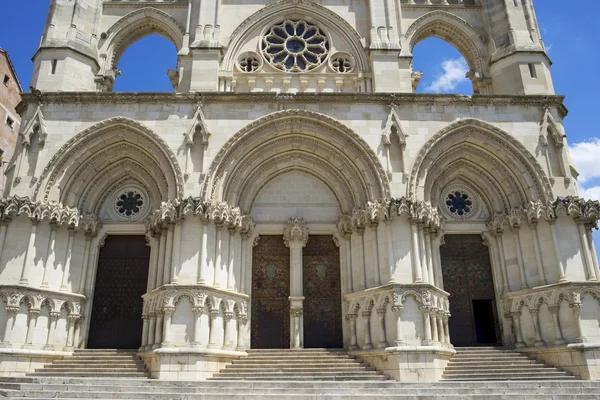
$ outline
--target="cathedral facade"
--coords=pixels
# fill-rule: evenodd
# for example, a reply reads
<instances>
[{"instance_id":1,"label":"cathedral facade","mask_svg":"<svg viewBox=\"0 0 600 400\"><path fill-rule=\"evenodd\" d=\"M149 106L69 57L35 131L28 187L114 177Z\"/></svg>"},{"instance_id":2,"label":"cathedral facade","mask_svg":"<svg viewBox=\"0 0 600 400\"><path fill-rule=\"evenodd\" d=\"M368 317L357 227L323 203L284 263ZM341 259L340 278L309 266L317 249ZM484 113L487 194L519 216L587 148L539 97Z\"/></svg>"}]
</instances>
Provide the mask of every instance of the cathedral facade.
<instances>
[{"instance_id":1,"label":"cathedral facade","mask_svg":"<svg viewBox=\"0 0 600 400\"><path fill-rule=\"evenodd\" d=\"M4 375L24 374L77 348L136 348L155 379L203 380L251 348L345 348L399 381L437 381L457 346L507 345L588 379L600 379L600 272L591 232L597 226L600 204L577 197L577 172L570 157L562 121L567 113L562 96L555 95L547 57L531 0L137 0L52 0L42 40L34 57L33 92L25 93L19 111L23 117L16 153L7 169L7 186L0 207L0 347L0 372ZM168 71L175 93L114 93L119 58L132 43L149 34L160 34L177 46L177 69ZM454 45L467 60L474 96L414 94L421 75L411 67L413 46L434 35Z\"/></svg>"}]
</instances>

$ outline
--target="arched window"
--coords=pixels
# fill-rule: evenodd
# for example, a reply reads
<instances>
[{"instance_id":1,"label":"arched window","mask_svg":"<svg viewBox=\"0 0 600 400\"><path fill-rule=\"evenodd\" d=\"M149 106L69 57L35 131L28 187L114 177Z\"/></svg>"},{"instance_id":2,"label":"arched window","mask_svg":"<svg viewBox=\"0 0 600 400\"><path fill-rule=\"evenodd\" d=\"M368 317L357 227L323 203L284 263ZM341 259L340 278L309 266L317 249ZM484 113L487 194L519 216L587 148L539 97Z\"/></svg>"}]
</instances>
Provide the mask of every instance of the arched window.
<instances>
[{"instance_id":1,"label":"arched window","mask_svg":"<svg viewBox=\"0 0 600 400\"><path fill-rule=\"evenodd\" d=\"M114 92L169 92L175 89L178 81L177 70L177 49L171 41L157 34L152 34L133 43L119 58L117 67L118 71L114 87Z\"/></svg>"},{"instance_id":2,"label":"arched window","mask_svg":"<svg viewBox=\"0 0 600 400\"><path fill-rule=\"evenodd\" d=\"M417 85L415 92L420 93L441 93L464 94L469 95L473 94L473 85L471 81L467 76L470 69L466 60L460 52L450 44L440 39L434 37L430 37L417 44L413 50L413 86Z\"/></svg>"}]
</instances>

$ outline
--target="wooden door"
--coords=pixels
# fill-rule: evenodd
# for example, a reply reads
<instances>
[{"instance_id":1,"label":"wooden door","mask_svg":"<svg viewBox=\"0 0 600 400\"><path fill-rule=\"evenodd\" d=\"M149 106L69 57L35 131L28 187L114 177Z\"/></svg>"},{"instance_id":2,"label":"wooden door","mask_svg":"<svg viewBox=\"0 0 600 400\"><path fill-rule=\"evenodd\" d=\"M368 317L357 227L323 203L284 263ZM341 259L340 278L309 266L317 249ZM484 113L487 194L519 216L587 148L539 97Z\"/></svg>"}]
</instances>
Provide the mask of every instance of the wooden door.
<instances>
[{"instance_id":1,"label":"wooden door","mask_svg":"<svg viewBox=\"0 0 600 400\"><path fill-rule=\"evenodd\" d=\"M303 271L304 311L303 315L304 325L304 348L343 348L342 329L340 267L339 249L335 244L331 235L311 235L303 252Z\"/></svg>"},{"instance_id":2,"label":"wooden door","mask_svg":"<svg viewBox=\"0 0 600 400\"><path fill-rule=\"evenodd\" d=\"M140 347L143 321L141 320L143 301L141 297L146 292L148 276L150 249L146 244L145 236L109 236L100 252L97 268L89 334L87 348L96 348L136 349Z\"/></svg>"},{"instance_id":3,"label":"wooden door","mask_svg":"<svg viewBox=\"0 0 600 400\"><path fill-rule=\"evenodd\" d=\"M450 293L450 313L449 326L451 342L455 346L470 346L488 344L495 344L497 340L496 332L498 327L493 280L488 248L484 246L480 235L445 235L445 245L440 247L444 286L444 290Z\"/></svg>"},{"instance_id":4,"label":"wooden door","mask_svg":"<svg viewBox=\"0 0 600 400\"><path fill-rule=\"evenodd\" d=\"M282 349L290 347L290 308L289 304L290 288L290 250L284 245L283 235L260 236L257 246L253 248L251 318L251 347L255 349L263 349L267 348Z\"/></svg>"}]
</instances>

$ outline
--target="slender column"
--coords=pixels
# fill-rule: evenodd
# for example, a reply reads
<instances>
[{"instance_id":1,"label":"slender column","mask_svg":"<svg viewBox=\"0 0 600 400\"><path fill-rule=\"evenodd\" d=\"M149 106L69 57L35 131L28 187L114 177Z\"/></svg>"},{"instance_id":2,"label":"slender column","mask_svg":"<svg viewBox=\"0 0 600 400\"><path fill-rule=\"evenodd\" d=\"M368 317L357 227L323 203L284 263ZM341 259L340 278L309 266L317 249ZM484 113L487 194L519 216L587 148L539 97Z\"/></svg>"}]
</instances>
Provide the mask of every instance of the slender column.
<instances>
[{"instance_id":1,"label":"slender column","mask_svg":"<svg viewBox=\"0 0 600 400\"><path fill-rule=\"evenodd\" d=\"M585 228L588 247L588 249L591 254L593 263L593 268L592 268L595 273L595 274L598 279L598 274L600 273L598 261L597 254L594 247L592 234L592 230L594 227L590 225L586 225Z\"/></svg>"},{"instance_id":2,"label":"slender column","mask_svg":"<svg viewBox=\"0 0 600 400\"><path fill-rule=\"evenodd\" d=\"M301 308L292 308L291 313L293 320L292 344L292 348L297 349L301 348L300 337L300 321L303 311Z\"/></svg>"},{"instance_id":3,"label":"slender column","mask_svg":"<svg viewBox=\"0 0 600 400\"><path fill-rule=\"evenodd\" d=\"M309 238L309 229L305 226L304 219L300 217L289 217L287 226L283 229L284 241L285 245L290 249L290 295L289 299L290 303L290 323L294 325L290 330L290 345L299 348L303 345L303 313L301 312L303 308L303 267L302 250L306 245Z\"/></svg>"},{"instance_id":4,"label":"slender column","mask_svg":"<svg viewBox=\"0 0 600 400\"><path fill-rule=\"evenodd\" d=\"M222 270L222 234L223 226L220 222L215 224L216 228L215 253L215 257L213 277L213 286L218 289L220 286L219 278L221 274Z\"/></svg>"},{"instance_id":5,"label":"slender column","mask_svg":"<svg viewBox=\"0 0 600 400\"><path fill-rule=\"evenodd\" d=\"M581 320L581 311L582 305L581 301L576 303L572 303L569 305L570 307L573 311L576 321L577 332L577 336L575 340L576 343L584 343L588 342L588 338L584 336L583 331Z\"/></svg>"},{"instance_id":6,"label":"slender column","mask_svg":"<svg viewBox=\"0 0 600 400\"><path fill-rule=\"evenodd\" d=\"M74 324L75 328L74 329L73 347L78 348L80 347L80 337L81 323L84 317L80 315L75 321Z\"/></svg>"},{"instance_id":7,"label":"slender column","mask_svg":"<svg viewBox=\"0 0 600 400\"><path fill-rule=\"evenodd\" d=\"M9 221L7 220L1 220L0 223L0 259L1 259L4 247L5 240Z\"/></svg>"},{"instance_id":8,"label":"slender column","mask_svg":"<svg viewBox=\"0 0 600 400\"><path fill-rule=\"evenodd\" d=\"M372 242L373 264L372 268L374 268L376 272L375 281L376 285L382 285L381 278L381 274L379 264L379 255L378 232L378 228L379 224L376 222L370 223L370 227L372 234L373 238ZM365 267L366 269L366 264Z\"/></svg>"},{"instance_id":9,"label":"slender column","mask_svg":"<svg viewBox=\"0 0 600 400\"><path fill-rule=\"evenodd\" d=\"M360 258L362 262L361 269L361 289L365 289L368 287L367 282L367 274L366 272L367 268L367 264L365 248L365 242L364 233L365 229L362 227L357 227L357 232L359 236L360 240L360 244L359 248Z\"/></svg>"},{"instance_id":10,"label":"slender column","mask_svg":"<svg viewBox=\"0 0 600 400\"><path fill-rule=\"evenodd\" d=\"M566 344L566 342L563 337L561 330L559 318L559 313L560 307L558 306L553 306L549 307L549 309L552 314L554 326L555 334L555 339L554 344L557 345L562 345Z\"/></svg>"},{"instance_id":11,"label":"slender column","mask_svg":"<svg viewBox=\"0 0 600 400\"><path fill-rule=\"evenodd\" d=\"M244 344L244 329L247 322L247 317L244 315L238 315L237 318L237 343L236 350L239 351L244 351L246 347Z\"/></svg>"},{"instance_id":12,"label":"slender column","mask_svg":"<svg viewBox=\"0 0 600 400\"><path fill-rule=\"evenodd\" d=\"M525 289L529 288L526 277L525 271L525 267L522 254L522 249L520 237L520 228L517 226L511 226L511 230L513 234L513 238L516 252L519 269L521 284L521 289Z\"/></svg>"},{"instance_id":13,"label":"slender column","mask_svg":"<svg viewBox=\"0 0 600 400\"><path fill-rule=\"evenodd\" d=\"M235 237L237 229L233 228L229 228L229 238L228 242L229 246L228 262L227 267L227 289L233 291L235 282L234 271L235 251Z\"/></svg>"},{"instance_id":14,"label":"slender column","mask_svg":"<svg viewBox=\"0 0 600 400\"><path fill-rule=\"evenodd\" d=\"M208 220L202 219L202 225L201 250L201 256L198 264L197 283L200 284L205 284L204 273L206 271L208 262L208 224Z\"/></svg>"},{"instance_id":15,"label":"slender column","mask_svg":"<svg viewBox=\"0 0 600 400\"><path fill-rule=\"evenodd\" d=\"M235 347L232 340L231 335L233 330L231 325L235 323L235 321L233 318L233 312L226 312L223 314L224 326L224 337L222 349L232 349Z\"/></svg>"},{"instance_id":16,"label":"slender column","mask_svg":"<svg viewBox=\"0 0 600 400\"><path fill-rule=\"evenodd\" d=\"M146 347L148 344L149 322L149 318L148 314L144 313L142 316L143 321L142 336L142 340L141 345L139 351L144 351Z\"/></svg>"},{"instance_id":17,"label":"slender column","mask_svg":"<svg viewBox=\"0 0 600 400\"><path fill-rule=\"evenodd\" d=\"M386 308L384 307L380 307L382 308L377 308L376 312L378 317L379 323L380 334L379 337L379 343L377 344L377 348L384 348L388 347L388 344L386 339L385 320Z\"/></svg>"},{"instance_id":18,"label":"slender column","mask_svg":"<svg viewBox=\"0 0 600 400\"><path fill-rule=\"evenodd\" d=\"M556 220L553 219L548 221L550 226L553 242L553 246L557 263L557 267L559 276L559 282L563 282L567 281L564 268L563 263L562 257L560 251L559 244L556 232L555 224Z\"/></svg>"},{"instance_id":19,"label":"slender column","mask_svg":"<svg viewBox=\"0 0 600 400\"><path fill-rule=\"evenodd\" d=\"M362 317L364 325L365 338L365 342L362 347L363 351L364 350L374 349L371 341L371 337L370 320L371 312L369 311L363 311L362 313Z\"/></svg>"},{"instance_id":20,"label":"slender column","mask_svg":"<svg viewBox=\"0 0 600 400\"><path fill-rule=\"evenodd\" d=\"M248 246L247 241L249 236L245 234L241 234L241 254L240 261L241 259L240 266L240 282L239 286L240 290L240 293L246 293L246 262L248 251Z\"/></svg>"},{"instance_id":21,"label":"slender column","mask_svg":"<svg viewBox=\"0 0 600 400\"><path fill-rule=\"evenodd\" d=\"M419 252L422 272L422 279L424 283L430 283L429 281L428 262L425 248L424 227L422 223L418 223L418 240Z\"/></svg>"},{"instance_id":22,"label":"slender column","mask_svg":"<svg viewBox=\"0 0 600 400\"><path fill-rule=\"evenodd\" d=\"M430 346L434 344L432 340L432 332L431 327L430 312L431 312L430 308L425 306L421 306L420 308L423 316L424 330L425 339L422 341L422 345L425 346Z\"/></svg>"},{"instance_id":23,"label":"slender column","mask_svg":"<svg viewBox=\"0 0 600 400\"><path fill-rule=\"evenodd\" d=\"M60 290L61 291L68 291L68 282L70 273L70 269L72 258L72 250L73 242L75 234L75 230L70 227L69 230L68 242L66 251L65 256L65 263Z\"/></svg>"},{"instance_id":24,"label":"slender column","mask_svg":"<svg viewBox=\"0 0 600 400\"><path fill-rule=\"evenodd\" d=\"M388 249L388 255L389 277L389 282L387 283L393 284L397 282L395 277L396 267L395 259L393 251L393 238L392 219L385 219L385 223L388 233L388 241L387 245Z\"/></svg>"},{"instance_id":25,"label":"slender column","mask_svg":"<svg viewBox=\"0 0 600 400\"><path fill-rule=\"evenodd\" d=\"M40 309L29 309L29 316L28 327L26 335L26 339L25 343L22 347L25 349L29 349L33 348L33 335L37 321L37 319L40 313Z\"/></svg>"},{"instance_id":26,"label":"slender column","mask_svg":"<svg viewBox=\"0 0 600 400\"><path fill-rule=\"evenodd\" d=\"M350 343L349 350L358 350L357 340L356 327L356 322L358 315L356 314L348 314L347 313L346 318L350 325Z\"/></svg>"},{"instance_id":27,"label":"slender column","mask_svg":"<svg viewBox=\"0 0 600 400\"><path fill-rule=\"evenodd\" d=\"M167 236L165 252L164 264L163 271L164 275L163 280L163 284L167 284L171 283L171 273L173 268L172 263L173 255L174 233L174 224L169 224L167 230Z\"/></svg>"},{"instance_id":28,"label":"slender column","mask_svg":"<svg viewBox=\"0 0 600 400\"><path fill-rule=\"evenodd\" d=\"M587 278L588 281L596 281L597 279L596 275L595 270L590 252L590 249L587 242L587 236L585 231L586 229L583 223L577 220L577 223L583 255Z\"/></svg>"},{"instance_id":29,"label":"slender column","mask_svg":"<svg viewBox=\"0 0 600 400\"><path fill-rule=\"evenodd\" d=\"M80 317L77 315L69 314L67 317L68 332L65 346L63 350L66 351L70 351L73 349L74 337L74 332L76 320Z\"/></svg>"},{"instance_id":30,"label":"slender column","mask_svg":"<svg viewBox=\"0 0 600 400\"><path fill-rule=\"evenodd\" d=\"M172 315L175 310L174 308L168 307L169 308L164 308L163 312L164 316L163 321L163 339L160 347L172 347L171 338L171 327Z\"/></svg>"},{"instance_id":31,"label":"slender column","mask_svg":"<svg viewBox=\"0 0 600 400\"><path fill-rule=\"evenodd\" d=\"M402 328L402 322L401 315L403 310L403 306L401 305L395 305L391 307L394 312L396 317L396 339L394 343L396 347L404 346L407 344L403 341Z\"/></svg>"},{"instance_id":32,"label":"slender column","mask_svg":"<svg viewBox=\"0 0 600 400\"><path fill-rule=\"evenodd\" d=\"M47 275L47 271L48 269L50 256L51 252L54 253L55 244L56 240L56 234L58 227L55 223L51 222L50 225L51 230L48 243L47 248L46 256L44 260L44 268L42 278L42 282L40 286L42 288L48 288Z\"/></svg>"},{"instance_id":33,"label":"slender column","mask_svg":"<svg viewBox=\"0 0 600 400\"><path fill-rule=\"evenodd\" d=\"M432 331L432 341L436 342L440 342L441 341L439 336L438 335L438 334L437 314L436 310L431 310L430 315Z\"/></svg>"},{"instance_id":34,"label":"slender column","mask_svg":"<svg viewBox=\"0 0 600 400\"><path fill-rule=\"evenodd\" d=\"M86 281L87 272L89 267L90 250L92 237L92 234L86 231L85 236L85 242L83 262L82 269L78 291L78 293L84 294ZM44 274L46 269L44 268Z\"/></svg>"},{"instance_id":35,"label":"slender column","mask_svg":"<svg viewBox=\"0 0 600 400\"><path fill-rule=\"evenodd\" d=\"M146 348L147 351L152 349L154 344L156 343L155 339L156 319L156 314L154 313L149 313L149 323L148 342Z\"/></svg>"},{"instance_id":36,"label":"slender column","mask_svg":"<svg viewBox=\"0 0 600 400\"><path fill-rule=\"evenodd\" d=\"M39 221L35 219L31 219L32 225L31 233L30 234L27 248L24 259L24 263L22 271L22 275L20 280L20 284L25 285L29 285L30 274L35 262L34 257L34 249L36 237L37 228Z\"/></svg>"},{"instance_id":37,"label":"slender column","mask_svg":"<svg viewBox=\"0 0 600 400\"><path fill-rule=\"evenodd\" d=\"M503 280L504 288L503 286L502 293L504 294L511 291L510 287L510 283L508 279L508 275L506 262L506 258L504 248L504 237L503 232L497 232L496 239L498 250L502 276Z\"/></svg>"},{"instance_id":38,"label":"slender column","mask_svg":"<svg viewBox=\"0 0 600 400\"><path fill-rule=\"evenodd\" d=\"M437 315L436 322L437 320L437 327L439 340L442 344L446 344L444 331L443 324L443 320L444 312L440 310L438 310Z\"/></svg>"},{"instance_id":39,"label":"slender column","mask_svg":"<svg viewBox=\"0 0 600 400\"><path fill-rule=\"evenodd\" d=\"M173 251L171 252L172 256L171 267L171 284L179 284L177 270L180 264L181 243L183 224L181 220L178 220L175 226L174 236L173 241Z\"/></svg>"},{"instance_id":40,"label":"slender column","mask_svg":"<svg viewBox=\"0 0 600 400\"><path fill-rule=\"evenodd\" d=\"M201 347L201 343L200 339L201 335L201 317L204 310L204 308L202 307L194 307L192 310L194 314L194 334L192 343L192 347L197 348Z\"/></svg>"},{"instance_id":41,"label":"slender column","mask_svg":"<svg viewBox=\"0 0 600 400\"><path fill-rule=\"evenodd\" d=\"M210 310L210 326L209 339L209 343L207 347L210 348L215 349L219 347L218 344L217 332L216 325L217 318L220 312L217 308L216 310Z\"/></svg>"},{"instance_id":42,"label":"slender column","mask_svg":"<svg viewBox=\"0 0 600 400\"><path fill-rule=\"evenodd\" d=\"M542 255L540 250L539 237L539 233L537 227L537 222L530 224L530 228L532 232L532 237L534 245L534 250L540 283L543 285L547 284L544 271L542 260Z\"/></svg>"},{"instance_id":43,"label":"slender column","mask_svg":"<svg viewBox=\"0 0 600 400\"><path fill-rule=\"evenodd\" d=\"M433 262L432 250L431 235L430 229L426 226L424 229L425 248L427 264L430 284L435 285L434 271Z\"/></svg>"},{"instance_id":44,"label":"slender column","mask_svg":"<svg viewBox=\"0 0 600 400\"><path fill-rule=\"evenodd\" d=\"M166 243L167 229L162 228L159 240L159 252L157 266L156 282L153 288L157 288L163 285L164 279L163 281L164 276L165 262Z\"/></svg>"},{"instance_id":45,"label":"slender column","mask_svg":"<svg viewBox=\"0 0 600 400\"><path fill-rule=\"evenodd\" d=\"M19 310L19 307L13 307L7 306L6 308L7 320L4 335L2 342L2 347L12 347L11 339L11 335L16 316Z\"/></svg>"},{"instance_id":46,"label":"slender column","mask_svg":"<svg viewBox=\"0 0 600 400\"><path fill-rule=\"evenodd\" d=\"M55 346L54 345L54 337L57 326L58 319L60 318L60 312L50 312L49 315L49 326L46 344L44 347L44 350L54 350Z\"/></svg>"},{"instance_id":47,"label":"slender column","mask_svg":"<svg viewBox=\"0 0 600 400\"><path fill-rule=\"evenodd\" d=\"M348 274L348 292L352 292L354 290L353 283L353 275L352 273L353 269L351 241L351 234L345 234L344 237L345 242L346 260L346 267Z\"/></svg>"},{"instance_id":48,"label":"slender column","mask_svg":"<svg viewBox=\"0 0 600 400\"><path fill-rule=\"evenodd\" d=\"M444 340L446 344L450 344L450 338L448 321L450 316L450 313L446 312L444 312L443 319L443 326L444 336Z\"/></svg>"},{"instance_id":49,"label":"slender column","mask_svg":"<svg viewBox=\"0 0 600 400\"><path fill-rule=\"evenodd\" d=\"M412 254L414 283L422 283L423 279L421 269L420 258L420 254L418 240L418 229L416 223L413 221L411 221L412 245Z\"/></svg>"},{"instance_id":50,"label":"slender column","mask_svg":"<svg viewBox=\"0 0 600 400\"><path fill-rule=\"evenodd\" d=\"M496 255L496 251L495 247L490 239L492 236L492 234L488 232L489 233L482 233L482 244L489 249L490 262L492 270L493 279L499 296L501 296L503 287L504 286L503 277L501 277L498 271L498 263Z\"/></svg>"},{"instance_id":51,"label":"slender column","mask_svg":"<svg viewBox=\"0 0 600 400\"><path fill-rule=\"evenodd\" d=\"M535 347L541 347L546 345L541 336L541 334L539 322L539 309L532 309L529 311L532 318L533 322L535 337Z\"/></svg>"},{"instance_id":52,"label":"slender column","mask_svg":"<svg viewBox=\"0 0 600 400\"><path fill-rule=\"evenodd\" d=\"M147 288L148 292L155 288L157 274L158 274L159 255L160 249L160 245L159 240L156 239L156 236L153 232L150 240L151 246L151 250L148 281Z\"/></svg>"},{"instance_id":53,"label":"slender column","mask_svg":"<svg viewBox=\"0 0 600 400\"><path fill-rule=\"evenodd\" d=\"M153 349L159 348L162 342L163 319L163 316L162 311L158 311L157 313L156 311L156 318L155 327L154 342L152 346Z\"/></svg>"},{"instance_id":54,"label":"slender column","mask_svg":"<svg viewBox=\"0 0 600 400\"><path fill-rule=\"evenodd\" d=\"M433 284L439 288L443 288L442 269L441 265L440 250L440 238L437 232L431 232L430 236L431 238L431 244L432 264L434 279Z\"/></svg>"},{"instance_id":55,"label":"slender column","mask_svg":"<svg viewBox=\"0 0 600 400\"><path fill-rule=\"evenodd\" d=\"M521 312L511 312L510 316L511 315L515 332L515 347L519 348L524 347L526 346L524 342L523 341L521 329L520 320Z\"/></svg>"}]
</instances>

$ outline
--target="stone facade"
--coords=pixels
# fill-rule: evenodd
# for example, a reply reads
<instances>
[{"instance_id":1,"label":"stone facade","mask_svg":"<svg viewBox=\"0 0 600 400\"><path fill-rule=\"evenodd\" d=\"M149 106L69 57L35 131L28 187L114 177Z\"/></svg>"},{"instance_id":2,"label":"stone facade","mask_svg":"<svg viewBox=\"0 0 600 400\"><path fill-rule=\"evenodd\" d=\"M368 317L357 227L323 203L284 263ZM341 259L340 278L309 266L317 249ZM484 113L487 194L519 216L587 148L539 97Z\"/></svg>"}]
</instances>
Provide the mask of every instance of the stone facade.
<instances>
[{"instance_id":1,"label":"stone facade","mask_svg":"<svg viewBox=\"0 0 600 400\"><path fill-rule=\"evenodd\" d=\"M441 251L445 235L477 234L488 248L495 295L485 300L497 322L496 344L513 345L590 379L599 379L598 262L590 235L598 220L600 204L577 198L576 172L569 155L562 120L567 114L562 97L554 95L547 57L530 1L460 0L344 1L146 1L54 0L35 63L32 83L39 91L23 95L19 152L9 167L6 194L0 205L0 292L7 306L0 311L0 331L4 331L1 369L3 374L23 373L36 363L87 345L97 269L107 235L145 235L151 250L139 350L154 377L162 379L204 379L251 346L252 325L253 249L263 235L282 235L289 252L289 347L302 347L305 340L304 321L303 250L313 235L331 235L339 249L343 345L399 380L437 380L454 351L449 319L469 317L452 312L452 294L444 291ZM162 34L178 48L178 69L169 73L177 93L150 94L112 93L119 57L132 42L150 33ZM419 74L412 70L412 47L432 35L456 45L468 61L475 96L413 94Z\"/></svg>"},{"instance_id":2,"label":"stone facade","mask_svg":"<svg viewBox=\"0 0 600 400\"><path fill-rule=\"evenodd\" d=\"M0 195L4 194L4 188L6 184L4 177L5 166L9 163L13 156L19 132L21 128L21 118L16 109L21 100L20 94L22 89L8 53L4 49L0 48L0 78L3 82L0 86L0 149L2 152L2 161L0 165L1 178L0 181Z\"/></svg>"}]
</instances>

